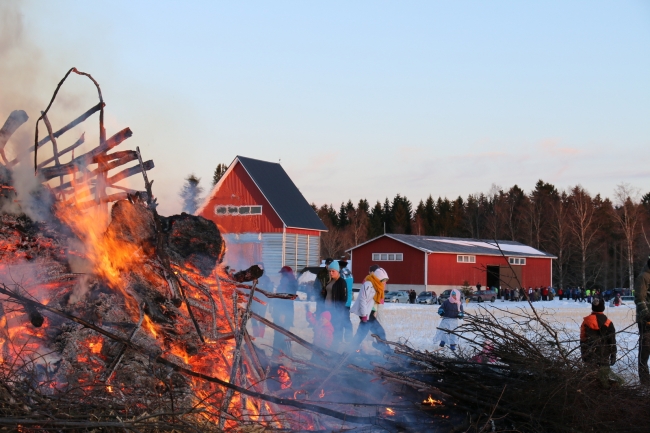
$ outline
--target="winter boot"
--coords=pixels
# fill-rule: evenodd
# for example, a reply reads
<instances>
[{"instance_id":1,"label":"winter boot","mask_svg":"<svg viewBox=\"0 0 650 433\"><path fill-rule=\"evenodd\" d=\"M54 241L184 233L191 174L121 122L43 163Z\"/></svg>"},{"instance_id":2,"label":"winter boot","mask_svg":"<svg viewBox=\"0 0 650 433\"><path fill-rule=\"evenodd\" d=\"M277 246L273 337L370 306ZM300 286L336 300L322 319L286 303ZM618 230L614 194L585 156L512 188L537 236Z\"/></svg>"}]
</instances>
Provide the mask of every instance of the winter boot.
<instances>
[{"instance_id":1,"label":"winter boot","mask_svg":"<svg viewBox=\"0 0 650 433\"><path fill-rule=\"evenodd\" d=\"M451 344L450 347L451 350L454 351L456 350L456 346L455 344Z\"/></svg>"}]
</instances>

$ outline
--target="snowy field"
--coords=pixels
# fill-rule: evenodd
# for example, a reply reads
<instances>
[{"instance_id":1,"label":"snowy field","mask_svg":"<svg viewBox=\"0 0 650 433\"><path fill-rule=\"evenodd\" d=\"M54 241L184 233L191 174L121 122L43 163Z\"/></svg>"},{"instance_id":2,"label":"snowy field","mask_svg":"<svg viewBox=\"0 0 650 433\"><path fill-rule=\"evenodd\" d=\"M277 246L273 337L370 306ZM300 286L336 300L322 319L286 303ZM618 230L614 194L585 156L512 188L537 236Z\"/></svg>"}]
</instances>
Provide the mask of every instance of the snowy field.
<instances>
[{"instance_id":1,"label":"snowy field","mask_svg":"<svg viewBox=\"0 0 650 433\"><path fill-rule=\"evenodd\" d=\"M404 342L419 350L433 350L432 340L441 319L437 313L438 305L394 304L382 304L378 318L386 332L388 340ZM586 302L552 300L532 303L536 310L554 327L566 329L571 335L571 339L575 341L579 340L579 329L583 318L591 313L591 305ZM635 368L638 334L635 322L635 307L632 302L622 306L606 308L605 313L615 325L617 332L618 354L620 359L616 367L621 368L631 363ZM479 312L483 308L491 312L498 318L506 315L505 311L512 311L530 308L528 302L509 302L498 300L493 303L470 303L464 305L466 313L471 314ZM294 325L290 331L311 342L313 338L313 331L306 319L307 308L314 312L315 302L297 301L294 304ZM270 356L274 330L267 328L263 338L257 338L256 342L264 348ZM295 357L307 359L312 355L309 351L294 343L292 349ZM367 352L374 350L370 345L371 340L368 336L361 348ZM359 321L357 316L352 315L351 318L355 332ZM266 317L272 321L271 314L267 311ZM461 340L460 345L462 350L463 343Z\"/></svg>"}]
</instances>

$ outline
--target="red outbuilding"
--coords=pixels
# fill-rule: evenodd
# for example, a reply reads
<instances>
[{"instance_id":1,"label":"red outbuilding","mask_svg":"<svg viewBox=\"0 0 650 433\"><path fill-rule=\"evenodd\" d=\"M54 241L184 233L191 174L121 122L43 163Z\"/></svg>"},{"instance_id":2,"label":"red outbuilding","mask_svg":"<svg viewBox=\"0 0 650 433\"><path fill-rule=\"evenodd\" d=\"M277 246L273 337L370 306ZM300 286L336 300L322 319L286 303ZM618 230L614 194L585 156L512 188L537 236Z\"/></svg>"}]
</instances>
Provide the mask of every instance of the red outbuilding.
<instances>
[{"instance_id":1,"label":"red outbuilding","mask_svg":"<svg viewBox=\"0 0 650 433\"><path fill-rule=\"evenodd\" d=\"M295 270L308 266L318 266L320 262L320 233L328 230L284 170L280 164L237 156L212 191L197 214L213 221L217 224L226 242L225 264L237 269L243 269L257 263L263 262L267 275L272 276L279 271L282 266L290 266Z\"/></svg>"},{"instance_id":2,"label":"red outbuilding","mask_svg":"<svg viewBox=\"0 0 650 433\"><path fill-rule=\"evenodd\" d=\"M550 286L552 282L552 261L556 257L518 242L510 241L497 241L429 236L394 234L385 234L350 249L354 282L361 284L371 265L376 264L384 268L388 273L391 290L414 289L418 292L425 290L434 291L439 294L446 289L459 288L466 282L471 286L511 288Z\"/></svg>"}]
</instances>

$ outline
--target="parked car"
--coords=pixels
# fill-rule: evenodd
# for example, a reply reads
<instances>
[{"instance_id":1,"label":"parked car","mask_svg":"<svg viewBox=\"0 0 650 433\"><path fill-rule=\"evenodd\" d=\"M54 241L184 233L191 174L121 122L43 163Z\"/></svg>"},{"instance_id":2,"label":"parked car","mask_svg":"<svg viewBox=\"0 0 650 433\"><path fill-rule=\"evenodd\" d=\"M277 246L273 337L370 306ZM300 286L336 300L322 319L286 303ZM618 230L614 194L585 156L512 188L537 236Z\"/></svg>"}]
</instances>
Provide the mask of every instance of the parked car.
<instances>
[{"instance_id":1,"label":"parked car","mask_svg":"<svg viewBox=\"0 0 650 433\"><path fill-rule=\"evenodd\" d=\"M495 302L497 295L496 291L492 290L484 290L480 291L476 291L472 293L471 301L480 302L490 301L491 302Z\"/></svg>"},{"instance_id":2,"label":"parked car","mask_svg":"<svg viewBox=\"0 0 650 433\"><path fill-rule=\"evenodd\" d=\"M390 291L385 293L385 302L400 303L408 303L409 299L409 297L408 292L400 290L401 291Z\"/></svg>"},{"instance_id":3,"label":"parked car","mask_svg":"<svg viewBox=\"0 0 650 433\"><path fill-rule=\"evenodd\" d=\"M420 293L419 293L416 298L416 304L435 304L437 301L437 297L434 292L424 291Z\"/></svg>"},{"instance_id":4,"label":"parked car","mask_svg":"<svg viewBox=\"0 0 650 433\"><path fill-rule=\"evenodd\" d=\"M451 294L451 290L444 290L437 298L437 304L441 304L450 297ZM461 302L465 302L465 297L463 293L459 290L461 297Z\"/></svg>"},{"instance_id":5,"label":"parked car","mask_svg":"<svg viewBox=\"0 0 650 433\"><path fill-rule=\"evenodd\" d=\"M628 303L634 304L635 302L634 296L630 295L623 295L625 296L621 296L621 301L625 302L626 303L630 302Z\"/></svg>"}]
</instances>

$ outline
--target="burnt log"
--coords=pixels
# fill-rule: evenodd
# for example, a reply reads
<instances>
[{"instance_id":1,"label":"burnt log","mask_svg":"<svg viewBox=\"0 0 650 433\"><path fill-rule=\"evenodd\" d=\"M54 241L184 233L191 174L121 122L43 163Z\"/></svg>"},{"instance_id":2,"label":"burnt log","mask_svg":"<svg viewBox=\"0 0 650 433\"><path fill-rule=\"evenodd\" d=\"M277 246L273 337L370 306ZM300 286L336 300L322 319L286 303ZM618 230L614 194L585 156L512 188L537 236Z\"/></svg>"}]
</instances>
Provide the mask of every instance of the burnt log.
<instances>
[{"instance_id":1,"label":"burnt log","mask_svg":"<svg viewBox=\"0 0 650 433\"><path fill-rule=\"evenodd\" d=\"M171 259L177 263L188 263L206 277L210 274L217 264L222 262L225 249L225 244L215 223L202 217L184 213L167 218L161 218L165 230L167 234L167 250Z\"/></svg>"},{"instance_id":2,"label":"burnt log","mask_svg":"<svg viewBox=\"0 0 650 433\"><path fill-rule=\"evenodd\" d=\"M259 279L263 275L264 271L259 265L254 265L245 270L242 270L231 275L231 280L241 283L248 282Z\"/></svg>"}]
</instances>

